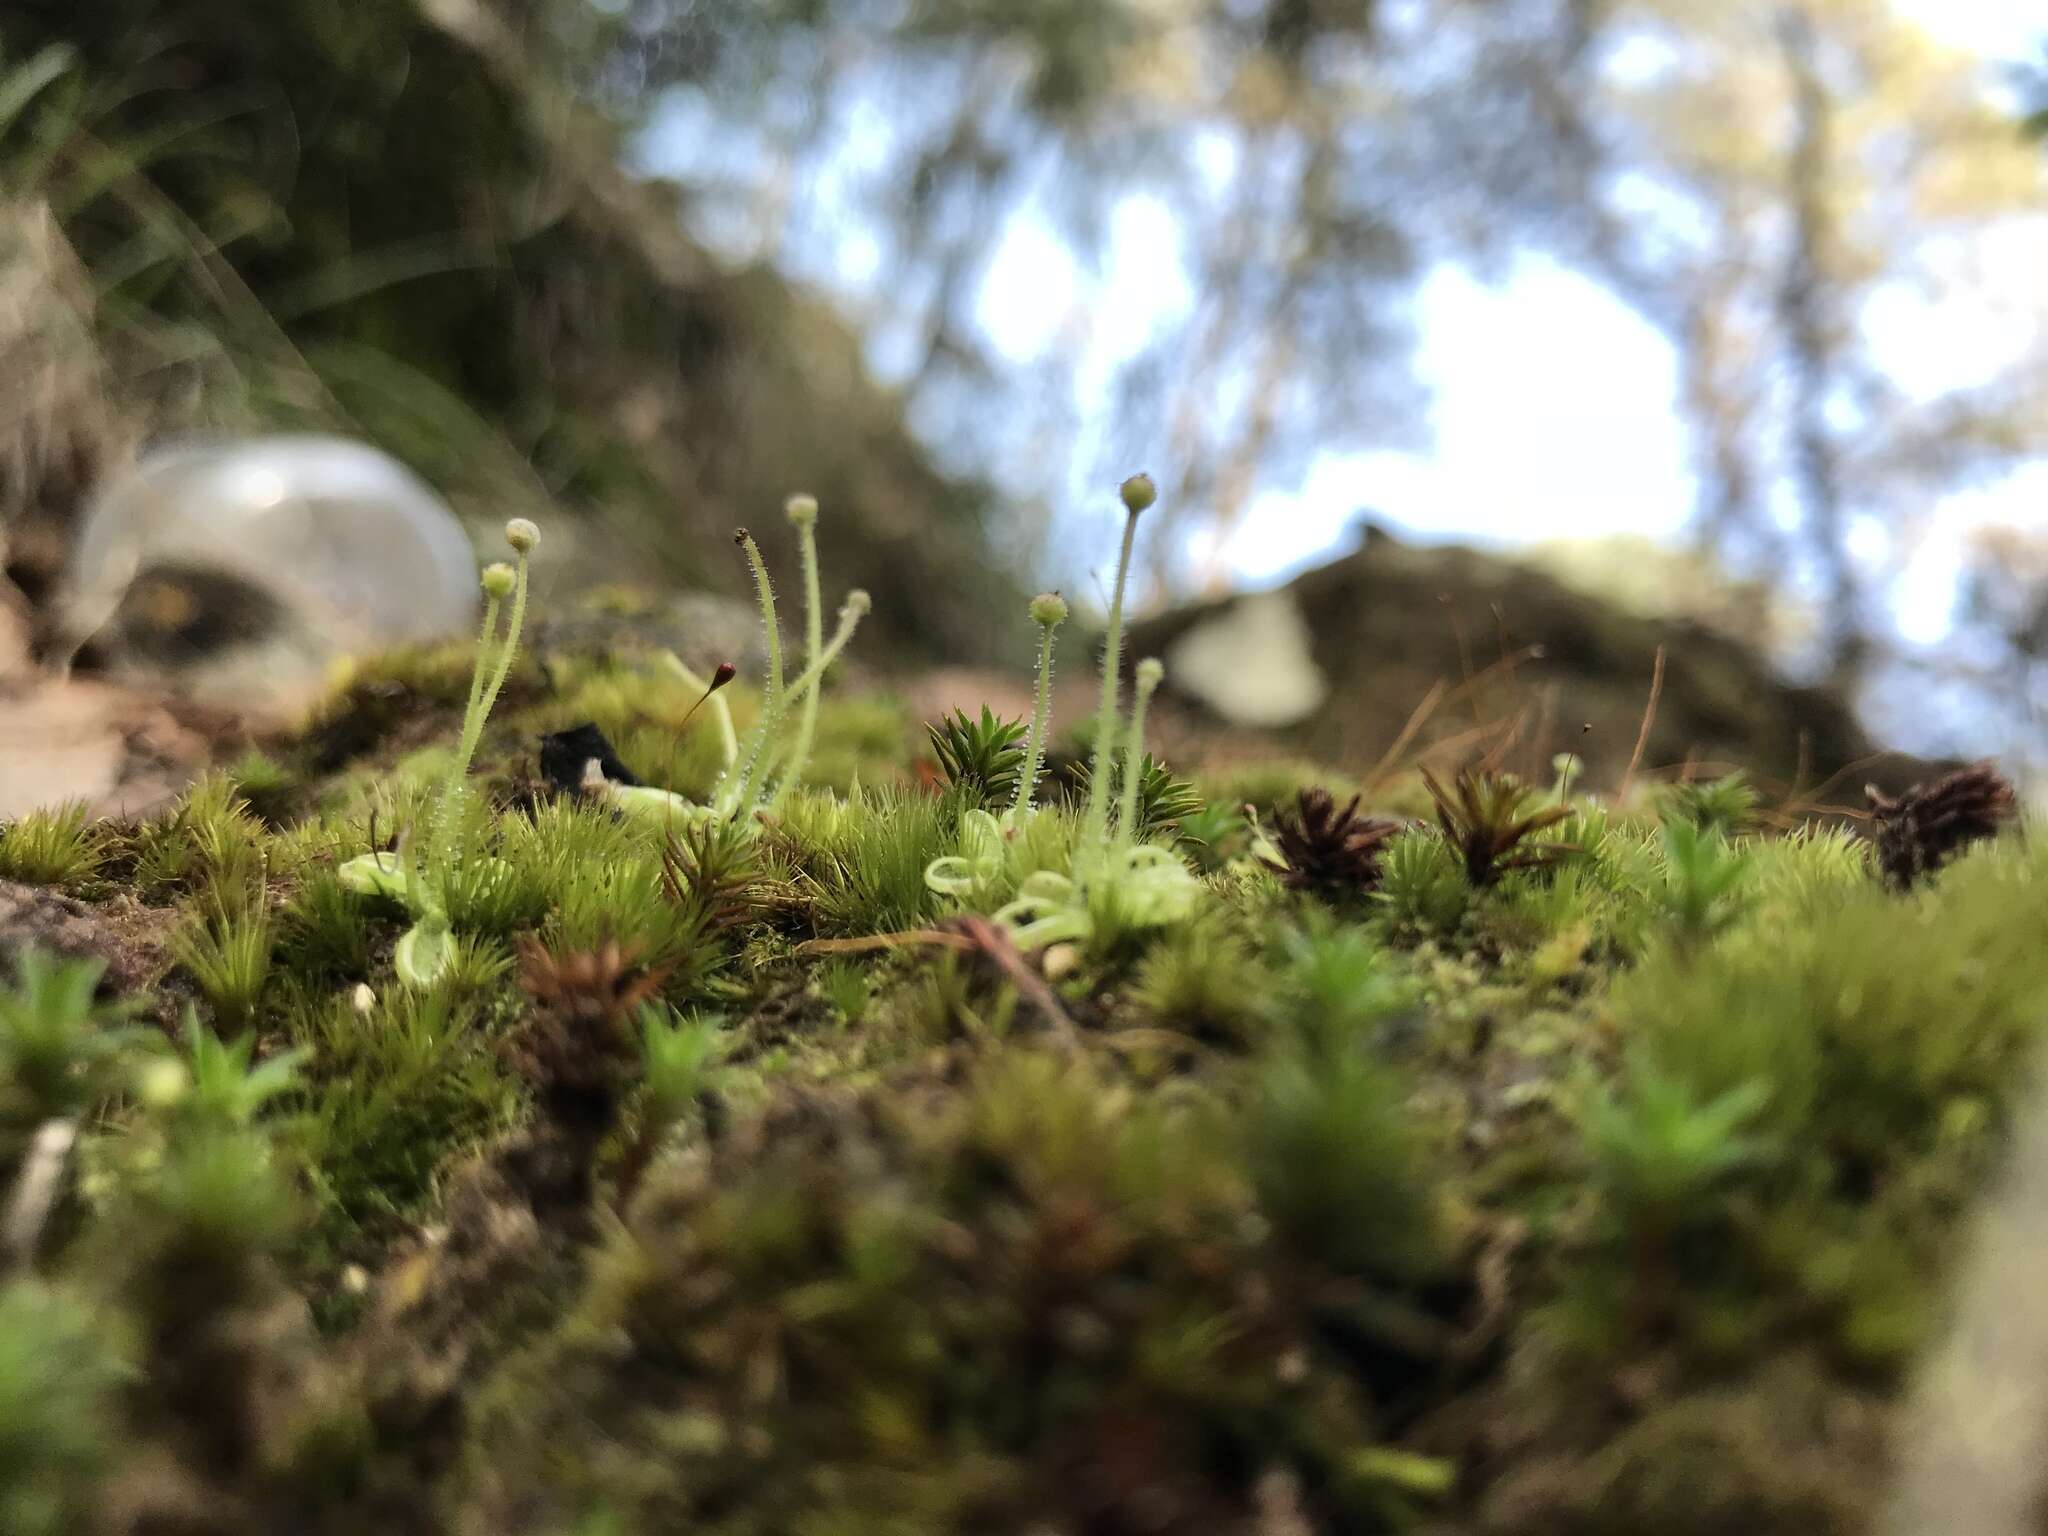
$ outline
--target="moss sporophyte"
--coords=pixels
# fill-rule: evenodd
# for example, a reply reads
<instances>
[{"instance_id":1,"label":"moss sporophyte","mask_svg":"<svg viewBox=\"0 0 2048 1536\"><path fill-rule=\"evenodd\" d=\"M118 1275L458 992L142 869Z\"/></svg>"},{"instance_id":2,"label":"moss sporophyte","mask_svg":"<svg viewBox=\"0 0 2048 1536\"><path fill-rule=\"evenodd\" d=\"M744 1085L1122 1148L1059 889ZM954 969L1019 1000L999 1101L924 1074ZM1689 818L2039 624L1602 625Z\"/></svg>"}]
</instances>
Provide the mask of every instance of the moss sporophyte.
<instances>
[{"instance_id":1,"label":"moss sporophyte","mask_svg":"<svg viewBox=\"0 0 2048 1536\"><path fill-rule=\"evenodd\" d=\"M801 784L815 740L820 690L825 673L845 649L872 603L866 591L853 588L842 602L830 640L824 637L816 527L819 506L812 496L791 497L784 510L797 535L805 594L805 668L787 681L774 592L762 553L748 529L737 529L733 538L748 560L762 617L767 665L760 716L743 741L736 736L721 690L735 673L724 663L707 683L671 654L663 662L685 685L700 692L699 704L709 701L721 734L723 770L708 805L653 786L623 785L596 779L588 786L628 814L674 825L737 819L751 828L755 812L779 803Z\"/></svg>"},{"instance_id":2,"label":"moss sporophyte","mask_svg":"<svg viewBox=\"0 0 2048 1536\"><path fill-rule=\"evenodd\" d=\"M1120 492L1126 515L1104 646L1100 708L1086 808L1064 872L1040 868L1027 873L994 915L1022 949L1094 939L1105 928L1122 931L1174 924L1190 915L1201 886L1191 870L1172 850L1141 840L1138 807L1147 708L1165 673L1162 662L1149 657L1135 668L1135 700L1127 727L1117 729L1124 601L1139 515L1156 499L1151 480L1141 474L1124 482ZM1033 599L1029 614L1041 631L1034 716L1014 803L1000 817L978 808L962 816L958 852L932 861L924 873L927 887L971 907L981 905L1003 886L1008 855L1036 811L1031 801L1044 752L1049 721L1055 631L1069 611L1056 593ZM1110 772L1121 735L1123 754L1121 775ZM1113 776L1120 784L1114 821L1110 797Z\"/></svg>"},{"instance_id":3,"label":"moss sporophyte","mask_svg":"<svg viewBox=\"0 0 2048 1536\"><path fill-rule=\"evenodd\" d=\"M540 536L535 525L524 518L507 522L504 535L515 556L515 565L492 564L480 576L486 607L456 753L430 791L419 825L388 855L374 850L345 862L336 873L345 887L360 894L387 897L400 903L415 920L396 946L394 961L399 977L410 986L425 987L445 972L456 951L446 895L453 871L464 863L462 799L468 792L467 779L484 727L514 661L525 614L529 584L529 556ZM500 861L488 860L482 874L486 881L504 873Z\"/></svg>"},{"instance_id":4,"label":"moss sporophyte","mask_svg":"<svg viewBox=\"0 0 2048 1536\"><path fill-rule=\"evenodd\" d=\"M736 676L732 664L722 664L708 681L699 678L671 654L665 658L670 671L699 695L689 714L708 702L720 732L724 769L709 804L701 804L666 789L608 779L596 758L586 764L581 787L629 816L683 828L712 821L732 821L751 829L754 811L772 805L800 784L815 736L819 688L825 672L843 651L872 603L864 590L850 591L829 642L823 634L815 529L817 503L799 495L785 509L800 541L806 602L806 665L795 679L786 681L773 590L758 545L744 528L735 533L754 577L765 633L768 667L761 715L743 742L737 737L721 690ZM389 854L373 851L343 863L337 876L349 891L397 900L415 920L394 953L398 974L409 986L427 986L445 973L457 950L447 898L452 872L460 865L487 883L504 869L499 860L471 860L462 846L467 778L481 734L515 658L528 593L528 555L539 539L533 523L515 518L505 530L516 564L492 564L480 576L486 607L457 752L433 787L418 828Z\"/></svg>"}]
</instances>

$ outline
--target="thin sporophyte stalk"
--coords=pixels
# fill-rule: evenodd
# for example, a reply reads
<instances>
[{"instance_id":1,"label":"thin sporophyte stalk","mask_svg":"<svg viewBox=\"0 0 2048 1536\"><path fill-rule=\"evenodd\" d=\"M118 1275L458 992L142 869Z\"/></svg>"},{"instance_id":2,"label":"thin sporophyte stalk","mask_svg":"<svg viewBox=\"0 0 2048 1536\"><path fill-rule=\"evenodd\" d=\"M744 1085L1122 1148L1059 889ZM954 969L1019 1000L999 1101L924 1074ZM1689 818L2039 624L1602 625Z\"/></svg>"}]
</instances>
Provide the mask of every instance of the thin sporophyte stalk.
<instances>
[{"instance_id":1,"label":"thin sporophyte stalk","mask_svg":"<svg viewBox=\"0 0 2048 1536\"><path fill-rule=\"evenodd\" d=\"M805 593L806 667L816 667L823 649L823 616L816 534L818 502L809 495L791 496L785 508L786 516L797 531ZM803 695L797 733L787 768L775 792L780 799L799 782L810 757L817 721L821 689L814 686Z\"/></svg>"},{"instance_id":2,"label":"thin sporophyte stalk","mask_svg":"<svg viewBox=\"0 0 2048 1536\"><path fill-rule=\"evenodd\" d=\"M797 784L808 761L816 727L817 695L823 676L849 642L873 602L865 590L853 589L842 604L832 638L822 644L821 605L815 539L816 502L808 497L793 498L787 512L798 531L803 554L807 609L807 665L795 679L786 681L772 587L757 544L744 528L735 534L754 575L768 649L768 671L760 717L750 732L736 767L729 768L713 801L718 815L739 814L767 798L765 788L782 748L781 731L792 702L802 704L797 734L775 793L779 797Z\"/></svg>"},{"instance_id":3,"label":"thin sporophyte stalk","mask_svg":"<svg viewBox=\"0 0 2048 1536\"><path fill-rule=\"evenodd\" d=\"M1149 703L1164 676L1163 663L1156 658L1146 658L1136 667L1134 704L1123 764L1116 837L1120 845L1127 845L1137 840L1137 812L1144 747L1144 732Z\"/></svg>"},{"instance_id":4,"label":"thin sporophyte stalk","mask_svg":"<svg viewBox=\"0 0 2048 1536\"><path fill-rule=\"evenodd\" d=\"M1086 841L1095 846L1106 846L1109 814L1108 781L1114 750L1115 720L1117 715L1124 601L1138 518L1156 499L1156 489L1148 475L1136 474L1123 482L1119 493L1127 513L1113 591L1105 641L1100 709L1097 718L1089 797L1084 825Z\"/></svg>"},{"instance_id":5,"label":"thin sporophyte stalk","mask_svg":"<svg viewBox=\"0 0 2048 1536\"><path fill-rule=\"evenodd\" d=\"M1041 629L1034 714L1027 738L1025 759L1012 809L1013 819L1020 819L1031 804L1045 751L1050 717L1052 675L1056 630L1069 614L1068 603L1057 593L1043 593L1031 601L1029 613Z\"/></svg>"},{"instance_id":6,"label":"thin sporophyte stalk","mask_svg":"<svg viewBox=\"0 0 2048 1536\"><path fill-rule=\"evenodd\" d=\"M691 715L708 701L719 733L722 773L730 773L738 758L739 748L730 710L720 692L736 677L736 669L731 662L722 662L708 681L695 673L672 651L665 651L658 658L686 687L699 695L698 702L692 708Z\"/></svg>"},{"instance_id":7,"label":"thin sporophyte stalk","mask_svg":"<svg viewBox=\"0 0 2048 1536\"><path fill-rule=\"evenodd\" d=\"M773 588L760 549L748 530L740 527L733 536L746 557L754 579L763 620L768 667L760 716L749 735L739 768L726 796L721 797L728 809L736 809L751 802L758 776L765 772L763 758L780 724L780 717L785 706L782 650Z\"/></svg>"}]
</instances>

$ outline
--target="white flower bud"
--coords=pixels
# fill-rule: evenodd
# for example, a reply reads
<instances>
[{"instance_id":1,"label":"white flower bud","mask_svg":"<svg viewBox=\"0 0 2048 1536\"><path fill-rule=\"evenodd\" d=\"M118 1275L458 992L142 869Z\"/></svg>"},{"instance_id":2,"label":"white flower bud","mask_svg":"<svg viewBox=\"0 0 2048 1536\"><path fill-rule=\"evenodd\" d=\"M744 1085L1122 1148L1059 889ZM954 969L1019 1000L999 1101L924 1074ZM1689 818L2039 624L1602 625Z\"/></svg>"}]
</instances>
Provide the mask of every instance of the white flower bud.
<instances>
[{"instance_id":1,"label":"white flower bud","mask_svg":"<svg viewBox=\"0 0 2048 1536\"><path fill-rule=\"evenodd\" d=\"M537 525L528 519L515 518L508 521L504 530L506 541L514 551L522 555L529 553L538 543L539 533Z\"/></svg>"},{"instance_id":2,"label":"white flower bud","mask_svg":"<svg viewBox=\"0 0 2048 1536\"><path fill-rule=\"evenodd\" d=\"M801 529L816 524L819 508L816 498L805 493L789 497L785 505L785 513L791 524Z\"/></svg>"}]
</instances>

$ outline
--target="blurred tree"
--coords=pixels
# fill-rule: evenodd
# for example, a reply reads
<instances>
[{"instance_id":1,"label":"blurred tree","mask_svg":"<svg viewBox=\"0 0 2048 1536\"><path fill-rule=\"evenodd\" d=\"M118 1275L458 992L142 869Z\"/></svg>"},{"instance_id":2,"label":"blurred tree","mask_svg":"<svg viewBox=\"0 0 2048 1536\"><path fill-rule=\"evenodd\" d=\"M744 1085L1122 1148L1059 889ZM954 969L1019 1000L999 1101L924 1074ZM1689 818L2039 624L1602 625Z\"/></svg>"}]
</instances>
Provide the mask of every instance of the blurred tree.
<instances>
[{"instance_id":1,"label":"blurred tree","mask_svg":"<svg viewBox=\"0 0 2048 1536\"><path fill-rule=\"evenodd\" d=\"M600 36L602 62L587 77L612 100L644 104L663 87L716 148L686 171L706 220L748 249L801 267L805 249L841 238L850 211L880 245L872 320L886 354L911 384L926 433L968 461L1039 473L1035 489L1052 498L1069 489L1041 467L1078 461L1081 479L1108 484L1140 458L1169 466L1161 501L1170 518L1200 514L1219 535L1243 513L1254 491L1302 469L1315 451L1410 432L1419 420L1407 378L1403 300L1417 268L1422 199L1442 188L1401 144L1407 93L1432 84L1382 59L1375 6L1356 0L1300 0L1161 6L1133 0L780 1L744 8L628 0ZM1151 211L1160 240L1156 283L1169 323L1106 337L1090 324L1081 298L1028 364L1005 412L986 409L990 379L1020 375L1014 360L997 361L979 315L983 282L1014 219L1042 220L1089 265L1101 260L1116 222ZM1098 420L1075 422L1074 377L1085 370L1108 376L1107 406ZM846 186L846 199L798 206L790 187ZM847 143L879 136L885 152L848 166Z\"/></svg>"},{"instance_id":2,"label":"blurred tree","mask_svg":"<svg viewBox=\"0 0 2048 1536\"><path fill-rule=\"evenodd\" d=\"M2017 85L2021 93L2021 125L2024 132L2037 139L2048 139L2048 40L2041 44L2037 59L2016 71Z\"/></svg>"},{"instance_id":3,"label":"blurred tree","mask_svg":"<svg viewBox=\"0 0 2048 1536\"><path fill-rule=\"evenodd\" d=\"M1870 0L1738 0L1711 8L1644 0L1605 10L1624 68L1609 67L1573 105L1604 179L1590 245L1602 267L1672 338L1682 362L1686 411L1700 449L1700 537L1732 552L1739 566L1787 572L1823 604L1823 661L1836 679L1855 684L1886 621L1874 600L1904 569L1942 496L2048 450L2048 365L2037 312L2015 314L1999 337L1961 337L1928 319L1988 302L1984 263L1999 232L2039 206L2043 177L1988 93L1983 72ZM1939 355L1969 341L1973 356Z\"/></svg>"},{"instance_id":4,"label":"blurred tree","mask_svg":"<svg viewBox=\"0 0 2048 1536\"><path fill-rule=\"evenodd\" d=\"M1063 0L778 0L739 9L665 0L611 0L601 28L581 0L569 0L596 90L643 111L662 89L705 151L687 157L703 215L743 247L800 267L855 219L879 248L872 318L936 437L1001 470L1068 463L1071 443L1091 484L1141 457L1171 466L1164 507L1204 524L1198 547L1217 550L1259 491L1295 481L1311 455L1410 441L1421 404L1406 372L1405 297L1434 261L1496 264L1533 242L1599 274L1668 337L1682 361L1682 408L1698 443L1700 537L1739 570L1778 573L1823 606L1820 663L1853 683L1886 619L1877 598L1908 559L1938 498L2048 445L2042 356L2027 325L1966 380L1932 379L1885 349L1888 333L1974 288L1986 240L2040 198L2041 166L2021 151L1976 62L1938 47L1883 0L1350 0ZM998 368L981 311L984 280L1014 219L1043 220L1091 260L1118 218L1142 203L1161 210L1157 322L1137 337L1088 325L1082 298L1000 412L986 405ZM1074 421L1077 377L1108 381L1106 423ZM1168 578L1188 579L1184 541L1156 539ZM790 188L833 189L803 206Z\"/></svg>"},{"instance_id":5,"label":"blurred tree","mask_svg":"<svg viewBox=\"0 0 2048 1536\"><path fill-rule=\"evenodd\" d=\"M255 8L229 0L15 0L5 24L27 49L58 38L133 93L110 109L123 126L192 120L161 180L224 221L213 240L359 414L378 407L364 375L393 360L409 368L394 432L430 398L475 407L550 484L597 501L739 502L790 446L743 430L776 396L699 358L754 360L801 290L726 291L702 245L811 281L854 272L867 360L904 384L909 419L946 469L986 471L1050 504L1146 461L1165 472L1155 575L1164 587L1204 578L1260 492L1297 483L1313 456L1413 442L1426 414L1408 367L1408 302L1421 272L1451 261L1491 274L1534 245L1599 275L1671 340L1698 453L1699 537L1737 574L1775 574L1822 607L1818 661L1853 683L1887 624L1883 598L1944 494L2039 452L2048 438L2038 313L1975 338L1970 359L1943 358L1945 305L1989 292L1979 274L2001 231L2039 202L2043 173L1973 62L1936 47L1885 0L757 0L290 0ZM628 128L654 124L681 187L661 210L693 231L654 258L645 198L631 239L618 239L617 139L477 57L538 58ZM1022 252L1025 264L1076 261L1078 273L1037 336L988 313L990 273ZM823 412L795 439L879 518L905 497L878 494L854 453L814 444ZM843 347L808 371L784 336L775 388L860 366ZM712 301L661 311L635 273L648 269ZM1152 266L1114 274L1126 313L1090 307L1112 260ZM913 501L890 539L908 549L917 530ZM1558 358L1561 389L1584 359Z\"/></svg>"}]
</instances>

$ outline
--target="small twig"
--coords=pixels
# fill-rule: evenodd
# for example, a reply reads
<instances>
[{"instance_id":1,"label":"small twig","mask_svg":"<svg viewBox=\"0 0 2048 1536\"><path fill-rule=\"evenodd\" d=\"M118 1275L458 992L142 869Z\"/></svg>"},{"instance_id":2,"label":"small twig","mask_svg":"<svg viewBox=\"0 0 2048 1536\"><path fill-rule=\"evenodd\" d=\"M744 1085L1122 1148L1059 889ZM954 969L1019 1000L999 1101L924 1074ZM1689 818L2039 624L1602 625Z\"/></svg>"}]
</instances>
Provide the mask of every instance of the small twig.
<instances>
[{"instance_id":1,"label":"small twig","mask_svg":"<svg viewBox=\"0 0 2048 1536\"><path fill-rule=\"evenodd\" d=\"M1490 664L1455 687L1446 697L1451 700L1467 696L1474 696L1498 674L1509 672L1523 661L1544 659L1546 649L1540 644L1530 644ZM1482 729L1486 723L1482 715L1480 722Z\"/></svg>"},{"instance_id":2,"label":"small twig","mask_svg":"<svg viewBox=\"0 0 2048 1536\"><path fill-rule=\"evenodd\" d=\"M1485 723L1475 685L1479 678L1475 677L1469 643L1464 627L1447 593L1438 598L1445 606L1459 652L1462 679L1461 690L1469 696L1474 712L1475 724L1483 727Z\"/></svg>"},{"instance_id":3,"label":"small twig","mask_svg":"<svg viewBox=\"0 0 2048 1536\"><path fill-rule=\"evenodd\" d=\"M1530 742L1533 758L1531 778L1540 780L1548 771L1551 760L1555 757L1554 742L1557 720L1558 686L1551 682L1540 689L1535 729L1531 733Z\"/></svg>"},{"instance_id":4,"label":"small twig","mask_svg":"<svg viewBox=\"0 0 2048 1536\"><path fill-rule=\"evenodd\" d=\"M1394 741L1364 779L1364 788L1369 792L1378 788L1400 771L1401 757L1427 722L1444 704L1472 695L1496 673L1527 660L1542 658L1543 646L1532 644L1515 651L1453 688L1439 678L1412 713ZM1417 756L1458 755L1471 743L1485 740L1504 728L1500 721L1488 722L1482 719L1479 724L1432 744ZM1513 720L1505 728L1516 728Z\"/></svg>"},{"instance_id":5,"label":"small twig","mask_svg":"<svg viewBox=\"0 0 2048 1536\"><path fill-rule=\"evenodd\" d=\"M847 939L814 939L797 945L793 951L797 956L853 954L929 945L964 951L976 948L973 942L957 932L935 929L914 929Z\"/></svg>"},{"instance_id":6,"label":"small twig","mask_svg":"<svg viewBox=\"0 0 2048 1536\"><path fill-rule=\"evenodd\" d=\"M1499 722L1484 726L1469 728L1434 742L1415 756L1416 767L1420 767L1432 759L1449 762L1469 758L1483 746L1487 739L1503 728Z\"/></svg>"},{"instance_id":7,"label":"small twig","mask_svg":"<svg viewBox=\"0 0 2048 1536\"><path fill-rule=\"evenodd\" d=\"M1797 734L1798 746L1792 791L1788 798L1795 801L1800 799L1803 787L1812 768L1812 731L1802 728Z\"/></svg>"},{"instance_id":8,"label":"small twig","mask_svg":"<svg viewBox=\"0 0 2048 1536\"><path fill-rule=\"evenodd\" d=\"M1661 644L1656 649L1650 689L1637 739L1626 771L1621 781L1616 798L1616 805L1625 805L1630 789L1644 757L1655 718L1664 680L1666 656L1665 648Z\"/></svg>"},{"instance_id":9,"label":"small twig","mask_svg":"<svg viewBox=\"0 0 2048 1536\"><path fill-rule=\"evenodd\" d=\"M1510 637L1504 611L1497 601L1488 605L1496 623L1496 630L1501 662L1505 665L1506 683L1512 693L1514 683L1514 664L1510 652Z\"/></svg>"},{"instance_id":10,"label":"small twig","mask_svg":"<svg viewBox=\"0 0 2048 1536\"><path fill-rule=\"evenodd\" d=\"M1065 1045L1078 1045L1078 1029L1045 980L1034 971L1001 927L979 914L968 913L951 920L971 947L993 961L1023 998L1039 1010Z\"/></svg>"},{"instance_id":11,"label":"small twig","mask_svg":"<svg viewBox=\"0 0 2048 1536\"><path fill-rule=\"evenodd\" d=\"M1482 756L1477 766L1484 772L1496 772L1503 768L1507 758L1518 740L1529 718L1529 711L1524 707L1509 717L1502 735Z\"/></svg>"},{"instance_id":12,"label":"small twig","mask_svg":"<svg viewBox=\"0 0 2048 1536\"><path fill-rule=\"evenodd\" d=\"M1869 767L1895 755L1889 751L1877 751L1846 764L1801 797L1796 781L1792 792L1779 809L1781 814L1793 815L1814 811L1823 811L1853 820L1867 820L1867 812L1858 807L1827 805L1822 798L1837 785L1859 774Z\"/></svg>"},{"instance_id":13,"label":"small twig","mask_svg":"<svg viewBox=\"0 0 2048 1536\"><path fill-rule=\"evenodd\" d=\"M1392 775L1392 767L1443 700L1447 686L1442 679L1438 679L1408 718L1398 735L1367 776L1365 783L1368 789L1375 789Z\"/></svg>"}]
</instances>

